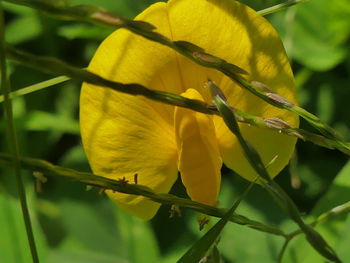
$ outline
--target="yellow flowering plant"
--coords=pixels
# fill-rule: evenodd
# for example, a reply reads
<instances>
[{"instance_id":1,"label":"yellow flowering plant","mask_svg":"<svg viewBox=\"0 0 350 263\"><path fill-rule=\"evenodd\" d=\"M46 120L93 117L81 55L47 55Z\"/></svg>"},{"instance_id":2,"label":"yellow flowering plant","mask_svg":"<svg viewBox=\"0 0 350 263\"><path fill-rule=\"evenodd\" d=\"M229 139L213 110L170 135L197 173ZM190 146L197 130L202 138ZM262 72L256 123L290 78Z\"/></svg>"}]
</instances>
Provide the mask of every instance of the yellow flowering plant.
<instances>
[{"instance_id":1,"label":"yellow flowering plant","mask_svg":"<svg viewBox=\"0 0 350 263\"><path fill-rule=\"evenodd\" d=\"M239 2L231 0L171 0L151 5L132 21L93 6L81 6L69 7L64 1L22 0L4 0L12 3L29 6L48 13L63 20L83 21L112 26L118 29L103 41L87 69L80 69L55 58L34 55L6 44L4 39L2 3L0 1L0 36L1 88L4 95L0 96L0 103L4 101L4 107L13 155L0 152L0 161L13 164L15 171L32 259L36 263L40 260L37 252L20 172L21 167L34 171L38 187L47 180L45 175L59 175L101 188L117 205L131 214L147 220L155 215L161 204L175 205L173 212L179 212L177 206L190 208L205 214L222 218L176 262L201 262L209 258L215 262L221 261L216 245L223 229L229 221L260 231L284 238L284 243L278 256L278 262L282 262L283 255L290 241L301 234L320 256L334 262L342 262L333 249L313 226L349 212L349 201L322 214L310 224L306 224L294 202L273 179L289 163L297 138L331 149L338 149L349 156L350 146L335 131L316 116L297 106L294 79L285 51L277 33L263 15L305 0L292 0L258 12ZM68 77L84 82L81 90L80 105L80 123L82 140L93 174L81 172L51 164L43 160L20 156L13 119L11 99L66 80ZM274 198L287 215L299 228L288 234L281 228L264 224L236 213L236 209L256 181ZM7 78L5 57L46 72L65 75L48 81L52 84L39 84L12 92ZM219 208L219 196L221 181L221 169L224 165L252 183L228 210ZM167 194L179 176L191 200ZM300 116L317 130L318 134L298 128Z\"/></svg>"},{"instance_id":2,"label":"yellow flowering plant","mask_svg":"<svg viewBox=\"0 0 350 263\"><path fill-rule=\"evenodd\" d=\"M179 171L183 183L191 199L205 204L216 205L220 187L222 163L248 180L253 180L257 175L247 160L236 138L229 130L219 116L210 116L179 107L166 105L138 96L133 96L115 92L96 85L84 83L81 91L80 108L80 121L83 144L93 171L98 174L111 178L133 181L136 173L139 184L147 186L157 192L167 193L176 180ZM157 32L174 41L186 41L203 48L206 52L222 58L247 72L244 77L251 81L258 81L267 85L276 92L295 104L295 85L289 63L279 36L270 23L253 10L239 2L224 0L172 0L166 3L162 2L154 4L137 16L136 20L148 22L155 26ZM109 36L99 47L88 68L92 72L111 80L122 83L137 83L156 90L170 92L211 104L212 98L206 83L210 80L216 83L224 93L230 105L249 113L265 118L280 118L294 127L298 127L298 115L276 108L244 90L222 73L198 65L168 48L134 34L124 29L119 29ZM296 139L273 131L240 124L242 134L257 150L271 177L275 177L288 162L293 152ZM142 197L107 191L108 196L122 208L135 215L145 219L152 218L160 205Z\"/></svg>"}]
</instances>

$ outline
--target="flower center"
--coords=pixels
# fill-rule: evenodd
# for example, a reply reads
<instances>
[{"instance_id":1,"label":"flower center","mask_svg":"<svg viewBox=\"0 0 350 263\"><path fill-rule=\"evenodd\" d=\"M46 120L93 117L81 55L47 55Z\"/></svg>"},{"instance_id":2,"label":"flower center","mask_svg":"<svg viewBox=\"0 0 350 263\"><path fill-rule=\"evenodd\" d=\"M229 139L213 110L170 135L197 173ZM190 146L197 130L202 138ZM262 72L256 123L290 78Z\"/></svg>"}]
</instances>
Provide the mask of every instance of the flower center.
<instances>
[{"instance_id":1,"label":"flower center","mask_svg":"<svg viewBox=\"0 0 350 263\"><path fill-rule=\"evenodd\" d=\"M211 116L200 113L187 109L179 107L175 107L174 116L174 123L177 147L178 149L178 169L180 172L182 181L186 188L187 192L191 199L209 205L215 205L217 196L220 188L221 176L220 171L222 162L216 137L214 124ZM203 101L201 94L196 89L188 89L180 95L191 99L195 99Z\"/></svg>"}]
</instances>

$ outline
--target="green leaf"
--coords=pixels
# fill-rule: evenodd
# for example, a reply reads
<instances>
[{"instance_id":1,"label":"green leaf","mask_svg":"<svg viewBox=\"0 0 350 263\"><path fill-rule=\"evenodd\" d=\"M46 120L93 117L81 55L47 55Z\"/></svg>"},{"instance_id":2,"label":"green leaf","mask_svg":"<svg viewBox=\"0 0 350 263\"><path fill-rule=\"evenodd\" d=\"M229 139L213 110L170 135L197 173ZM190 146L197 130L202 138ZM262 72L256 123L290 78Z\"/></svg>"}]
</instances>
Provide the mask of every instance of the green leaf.
<instances>
[{"instance_id":1,"label":"green leaf","mask_svg":"<svg viewBox=\"0 0 350 263\"><path fill-rule=\"evenodd\" d=\"M24 227L24 223L22 218L18 200L11 197L3 192L0 195L0 218L2 231L0 237L0 262L19 263L30 262L31 258L26 237L26 233Z\"/></svg>"},{"instance_id":2,"label":"green leaf","mask_svg":"<svg viewBox=\"0 0 350 263\"><path fill-rule=\"evenodd\" d=\"M68 84L61 85L58 91L59 92L57 96L56 95L55 106L55 112L63 118L74 119L76 119L76 114L78 111L80 88L75 85L71 85L74 83L66 83Z\"/></svg>"},{"instance_id":3,"label":"green leaf","mask_svg":"<svg viewBox=\"0 0 350 263\"><path fill-rule=\"evenodd\" d=\"M279 250L282 246L284 239L280 237L261 232L239 225L230 223L225 228L220 239L219 248L223 256L229 260L226 262L252 262L267 263L276 262ZM281 210L274 201L261 187L257 186L250 193L245 200L241 204L237 210L237 212L255 220L271 225L279 226L285 222L286 218ZM231 173L227 175L231 180L227 178L223 180L220 196L220 204L225 205L236 198L235 193L247 185L246 181ZM290 224L295 227L294 223Z\"/></svg>"},{"instance_id":4,"label":"green leaf","mask_svg":"<svg viewBox=\"0 0 350 263\"><path fill-rule=\"evenodd\" d=\"M348 162L340 172L326 194L321 198L311 213L310 220L311 221L325 212L350 200L349 194L350 192L350 162ZM342 215L320 225L316 229L329 243L336 251L340 258L344 262L348 262L350 259L350 255L344 247L344 244L347 240L346 234L349 230L349 215ZM283 262L290 263L294 262L302 263L304 262L323 263L324 259L314 251L311 247L307 245L304 236L299 236L293 240L288 248Z\"/></svg>"},{"instance_id":5,"label":"green leaf","mask_svg":"<svg viewBox=\"0 0 350 263\"><path fill-rule=\"evenodd\" d=\"M79 125L77 121L69 118L63 117L59 115L54 114L42 111L31 111L28 115L25 124L26 129L34 131L52 131L69 133L74 134L79 134Z\"/></svg>"},{"instance_id":6,"label":"green leaf","mask_svg":"<svg viewBox=\"0 0 350 263\"><path fill-rule=\"evenodd\" d=\"M101 41L109 35L113 30L114 29L109 28L93 26L94 25L78 24L69 24L71 25L61 26L58 30L58 35L59 35L66 38L70 40L79 38L82 39L96 39Z\"/></svg>"},{"instance_id":7,"label":"green leaf","mask_svg":"<svg viewBox=\"0 0 350 263\"><path fill-rule=\"evenodd\" d=\"M335 107L335 103L333 93L332 86L328 84L324 84L319 87L319 90L317 102L318 103L317 108L317 116L325 122L330 123L332 119L334 113Z\"/></svg>"},{"instance_id":8,"label":"green leaf","mask_svg":"<svg viewBox=\"0 0 350 263\"><path fill-rule=\"evenodd\" d=\"M36 12L35 11L31 9L24 6L18 5L11 3L3 1L3 6L5 10L15 14L18 15L32 15Z\"/></svg>"},{"instance_id":9,"label":"green leaf","mask_svg":"<svg viewBox=\"0 0 350 263\"><path fill-rule=\"evenodd\" d=\"M349 248L350 240L350 216L348 216L344 226L343 228L344 230L338 240L337 244L339 256L344 259L350 259L350 252Z\"/></svg>"},{"instance_id":10,"label":"green leaf","mask_svg":"<svg viewBox=\"0 0 350 263\"><path fill-rule=\"evenodd\" d=\"M115 228L113 216L113 205L105 198L99 197L96 191L85 191L84 185L77 189L77 185L68 185L61 181L53 192L48 193L50 196L55 198L55 202L49 202L49 204L40 204L43 219L43 227L52 246L49 256L49 262L82 262L87 263L100 262L105 263L116 262L124 263L129 262L123 255L122 241L121 237ZM63 190L66 195L62 197Z\"/></svg>"},{"instance_id":11,"label":"green leaf","mask_svg":"<svg viewBox=\"0 0 350 263\"><path fill-rule=\"evenodd\" d=\"M32 258L30 253L28 241L21 209L16 188L15 186L14 173L10 170L1 169L0 194L0 220L1 224L0 247L0 262L13 263L23 263L32 262ZM31 211L31 218L34 235L39 257L44 263L46 259L47 246L42 234L42 231L39 226L33 204L34 194L32 184L31 186L26 188L27 192L28 205Z\"/></svg>"},{"instance_id":12,"label":"green leaf","mask_svg":"<svg viewBox=\"0 0 350 263\"><path fill-rule=\"evenodd\" d=\"M97 263L95 262L102 263L133 263L115 255L110 255L101 253L91 250L86 250L78 248L71 247L57 251L52 251L49 257L48 262L53 263L60 263L64 262L69 263Z\"/></svg>"},{"instance_id":13,"label":"green leaf","mask_svg":"<svg viewBox=\"0 0 350 263\"><path fill-rule=\"evenodd\" d=\"M133 263L152 263L160 261L159 254L158 246L152 229L149 223L130 215L126 213L120 209L115 209L117 222L116 220L118 232L122 235L121 236L122 241L120 245L122 248L125 258L128 258L129 261Z\"/></svg>"},{"instance_id":14,"label":"green leaf","mask_svg":"<svg viewBox=\"0 0 350 263\"><path fill-rule=\"evenodd\" d=\"M285 11L277 14L272 19L274 24L283 37L292 57L300 63L313 70L320 71L325 71L331 69L340 63L345 59L348 52L348 46L346 42L350 33L350 2L347 0L332 1L324 0L316 0L300 4Z\"/></svg>"},{"instance_id":15,"label":"green leaf","mask_svg":"<svg viewBox=\"0 0 350 263\"><path fill-rule=\"evenodd\" d=\"M31 40L39 36L41 32L41 26L37 15L33 12L32 14L19 17L15 19L8 24L6 26L6 41L12 44L16 44Z\"/></svg>"},{"instance_id":16,"label":"green leaf","mask_svg":"<svg viewBox=\"0 0 350 263\"><path fill-rule=\"evenodd\" d=\"M83 147L80 145L76 145L78 146L73 147L62 157L60 161L60 165L70 168L79 170L80 171L87 171L87 172L91 171L88 164L86 155L85 154Z\"/></svg>"}]
</instances>

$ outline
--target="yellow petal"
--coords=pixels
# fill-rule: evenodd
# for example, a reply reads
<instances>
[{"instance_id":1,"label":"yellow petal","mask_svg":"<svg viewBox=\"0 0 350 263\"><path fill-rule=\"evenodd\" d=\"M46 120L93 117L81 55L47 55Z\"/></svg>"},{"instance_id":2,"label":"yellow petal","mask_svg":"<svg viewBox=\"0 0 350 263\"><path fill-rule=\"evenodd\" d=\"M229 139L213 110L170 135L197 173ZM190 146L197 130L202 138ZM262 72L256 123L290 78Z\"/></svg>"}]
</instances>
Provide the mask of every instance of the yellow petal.
<instances>
[{"instance_id":1,"label":"yellow petal","mask_svg":"<svg viewBox=\"0 0 350 263\"><path fill-rule=\"evenodd\" d=\"M173 127L173 107L150 101L138 96L126 95L100 87L84 83L81 91L80 112L80 122L83 145L93 171L97 174L116 179L125 179L134 184L134 174L137 174L137 184L145 185L157 192L168 192L177 177L177 154L175 138ZM143 39L135 39L125 30L119 30L103 42L99 48L89 66L90 70L110 79L127 83L135 82L148 85L156 77L157 65L161 65L169 60L166 56L154 60L154 54L162 50L160 46L150 42L145 44ZM143 197L117 193L107 191L109 197L128 212L145 219L153 217L160 205ZM165 20L154 14L162 10L162 4L158 4L142 14L139 18L161 25ZM140 57L133 51L138 50Z\"/></svg>"},{"instance_id":2,"label":"yellow petal","mask_svg":"<svg viewBox=\"0 0 350 263\"><path fill-rule=\"evenodd\" d=\"M177 164L176 145L174 139L173 131L151 106L146 103L137 102L133 99L120 98L115 92L107 92L100 88L84 84L81 99L80 121L83 144L92 170L97 174L111 178L118 179L124 178L134 184L134 175L137 174L137 184L145 185L158 192L168 192L177 177ZM153 217L160 205L150 201L144 197L108 192L109 197L129 212L142 218L148 219Z\"/></svg>"},{"instance_id":3,"label":"yellow petal","mask_svg":"<svg viewBox=\"0 0 350 263\"><path fill-rule=\"evenodd\" d=\"M295 86L292 72L280 38L270 23L250 8L238 2L229 0L171 0L168 5L169 20L174 40L185 40L203 47L207 52L223 58L228 61L246 70L249 74L246 78L267 84L272 89L285 97L290 101L296 104L295 91ZM209 70L202 70L193 77L202 80L206 78L214 80L224 92L229 102L232 106L252 114L266 118L271 117L279 117L295 127L299 124L298 117L294 114L284 110L278 109L270 105L239 87L226 77ZM296 139L268 130L260 129L241 124L242 134L256 147L266 165L277 156L276 160L268 168L271 176L275 176L288 162L294 150ZM235 137L227 128L221 118L215 116L214 121L222 155L225 164L247 179L252 180L257 176L244 156L242 151ZM182 75L186 74L189 62L182 58L180 62L180 68L186 68ZM198 90L202 90L199 85Z\"/></svg>"},{"instance_id":4,"label":"yellow petal","mask_svg":"<svg viewBox=\"0 0 350 263\"><path fill-rule=\"evenodd\" d=\"M221 179L220 169L222 165L222 161L217 143L213 121L211 116L206 115L183 108L176 107L174 115L174 125L179 154L178 168L181 174L182 181L191 199L203 203L210 205L215 205L217 196L219 192ZM190 89L181 95L192 99L203 100L199 92L193 89Z\"/></svg>"}]
</instances>

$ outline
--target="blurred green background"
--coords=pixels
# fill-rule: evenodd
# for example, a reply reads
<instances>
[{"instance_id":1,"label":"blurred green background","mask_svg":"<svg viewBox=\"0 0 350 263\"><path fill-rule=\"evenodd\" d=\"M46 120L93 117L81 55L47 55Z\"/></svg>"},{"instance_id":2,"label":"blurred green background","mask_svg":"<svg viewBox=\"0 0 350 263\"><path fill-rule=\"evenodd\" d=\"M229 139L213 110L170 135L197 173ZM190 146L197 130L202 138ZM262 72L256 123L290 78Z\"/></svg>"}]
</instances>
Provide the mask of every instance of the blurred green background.
<instances>
[{"instance_id":1,"label":"blurred green background","mask_svg":"<svg viewBox=\"0 0 350 263\"><path fill-rule=\"evenodd\" d=\"M39 194L34 191L34 179L28 172L24 172L36 237L42 262L107 263L122 263L175 262L204 233L199 231L195 212L183 210L183 217L169 219L169 207L162 207L156 217L148 223L129 216L117 208L103 195L99 195L97 190L87 191L84 185L51 176ZM298 88L298 95L301 106L314 113L337 130L346 140L350 142L350 0L314 0L267 16L280 33L291 60ZM57 164L83 171L90 171L80 142L78 119L78 109L80 82L69 81L13 100L15 119L22 155L44 159ZM63 22L28 8L4 3L6 23L6 42L36 54L54 56L80 67L86 67L99 43L113 30L84 23ZM346 165L348 158L339 152L317 147L310 143L298 142L296 154L291 164L276 179L290 195L304 214L311 218L350 199L350 164ZM12 170L0 166L0 262L7 263L31 262ZM239 225L229 224L225 229L219 245L220 250L226 262L275 262L283 242L281 238L255 231ZM251 218L289 231L297 229L262 189L256 186L237 211ZM343 216L319 228L345 262L350 262L350 217ZM132 18L155 0L68 0L70 5L83 4L95 5L124 16ZM19 89L52 78L52 76L11 63L9 64L12 89ZM220 206L228 208L248 184L227 169L223 168L223 184ZM308 247L302 237L291 244L282 262L325 262ZM258 11L281 2L272 0L249 0L243 1ZM0 151L8 151L5 139L5 123L2 109L0 109ZM172 188L172 193L181 196L187 195L179 182ZM306 129L313 129L302 122L301 126Z\"/></svg>"}]
</instances>

